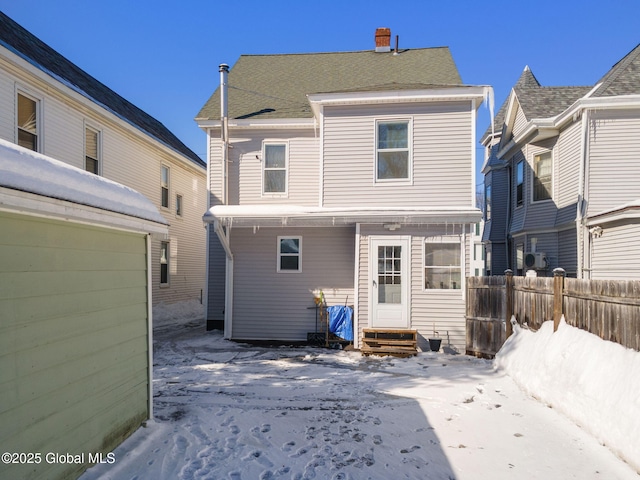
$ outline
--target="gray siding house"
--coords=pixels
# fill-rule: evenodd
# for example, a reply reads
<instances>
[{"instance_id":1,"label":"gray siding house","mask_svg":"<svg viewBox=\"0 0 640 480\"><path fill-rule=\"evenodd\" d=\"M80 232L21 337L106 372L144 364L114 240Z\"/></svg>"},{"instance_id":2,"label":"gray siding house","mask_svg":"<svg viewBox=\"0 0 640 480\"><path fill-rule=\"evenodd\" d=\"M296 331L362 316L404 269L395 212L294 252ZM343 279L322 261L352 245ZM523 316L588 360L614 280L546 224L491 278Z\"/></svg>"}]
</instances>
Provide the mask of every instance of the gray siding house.
<instances>
[{"instance_id":1,"label":"gray siding house","mask_svg":"<svg viewBox=\"0 0 640 480\"><path fill-rule=\"evenodd\" d=\"M484 169L486 186L491 192L487 207L493 213L483 235L486 253L494 262L493 274L501 274L504 268L511 268L517 275L534 268L540 275L550 275L554 268L563 267L569 276L583 278L640 278L637 243L633 239L639 232L638 200L640 196L640 106L640 44L617 63L594 86L576 87L542 87L527 66L496 117L495 136L488 130L481 140L487 151ZM504 250L506 264L497 262L495 252ZM504 216L496 222L497 211Z\"/></svg>"},{"instance_id":2,"label":"gray siding house","mask_svg":"<svg viewBox=\"0 0 640 480\"><path fill-rule=\"evenodd\" d=\"M391 49L389 29L377 29L375 51L279 55L242 55L227 75L227 65L221 65L221 85L203 107L195 121L208 133L210 208L204 217L208 230L206 315L209 328L223 328L226 339L304 341L315 328L314 298L322 293L328 305L353 305L355 346L359 348L363 328L416 329L420 346L434 329L441 333L446 347L465 350L464 283L470 269L471 227L482 218L475 205L474 151L476 111L489 91L489 87L463 85L448 48Z\"/></svg>"}]
</instances>

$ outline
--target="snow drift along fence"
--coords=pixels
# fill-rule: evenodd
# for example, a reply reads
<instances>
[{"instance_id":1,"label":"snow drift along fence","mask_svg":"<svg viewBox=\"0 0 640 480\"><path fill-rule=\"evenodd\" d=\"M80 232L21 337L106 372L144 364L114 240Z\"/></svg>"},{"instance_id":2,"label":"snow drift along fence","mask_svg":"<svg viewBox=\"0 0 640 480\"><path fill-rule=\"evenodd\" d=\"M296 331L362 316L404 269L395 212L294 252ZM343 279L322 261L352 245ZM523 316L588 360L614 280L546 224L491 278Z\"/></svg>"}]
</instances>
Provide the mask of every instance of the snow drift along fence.
<instances>
[{"instance_id":1,"label":"snow drift along fence","mask_svg":"<svg viewBox=\"0 0 640 480\"><path fill-rule=\"evenodd\" d=\"M557 324L563 314L568 324L587 331L609 341L640 351L640 281L565 279L563 270L557 269L552 277L514 277L508 270L505 276L471 277L467 278L466 315L467 338L466 345L467 354L486 357L491 357L495 355L511 332L511 325L507 321L513 314L520 325L525 324L532 330L537 330L546 320L553 320Z\"/></svg>"}]
</instances>

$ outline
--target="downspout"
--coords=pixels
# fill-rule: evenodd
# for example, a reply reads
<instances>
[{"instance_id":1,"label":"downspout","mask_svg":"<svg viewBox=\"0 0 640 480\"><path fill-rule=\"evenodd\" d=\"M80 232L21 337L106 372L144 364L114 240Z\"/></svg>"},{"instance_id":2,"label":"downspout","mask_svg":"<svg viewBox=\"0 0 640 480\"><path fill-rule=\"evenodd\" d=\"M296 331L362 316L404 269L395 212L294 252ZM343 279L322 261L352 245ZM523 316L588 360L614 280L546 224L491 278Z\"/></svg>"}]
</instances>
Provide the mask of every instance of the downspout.
<instances>
[{"instance_id":1,"label":"downspout","mask_svg":"<svg viewBox=\"0 0 640 480\"><path fill-rule=\"evenodd\" d=\"M579 167L578 199L576 213L576 235L577 257L577 278L585 278L585 270L591 269L589 264L585 269L585 250L584 227L584 220L586 212L586 198L587 192L586 190L588 138L588 123L589 111L585 110L582 116L581 147L581 159Z\"/></svg>"},{"instance_id":2,"label":"downspout","mask_svg":"<svg viewBox=\"0 0 640 480\"><path fill-rule=\"evenodd\" d=\"M148 352L148 373L148 420L153 420L153 336L152 291L152 249L151 234L147 234L146 237L147 261L147 314L148 318L147 323L147 338L148 342L147 346Z\"/></svg>"},{"instance_id":3,"label":"downspout","mask_svg":"<svg viewBox=\"0 0 640 480\"><path fill-rule=\"evenodd\" d=\"M220 77L221 113L222 166L222 205L229 205L228 192L228 165L229 143L228 118L228 78L229 66L221 63L219 67ZM225 299L224 322L224 339L230 339L232 334L232 315L233 293L233 257L230 250L229 241L230 232L228 228L224 230L217 220L214 224L214 228L226 252L225 269Z\"/></svg>"},{"instance_id":4,"label":"downspout","mask_svg":"<svg viewBox=\"0 0 640 480\"><path fill-rule=\"evenodd\" d=\"M354 310L353 314L354 322L354 348L358 349L360 348L359 325L359 286L360 252L360 246L361 236L360 232L361 224L356 222L355 231L355 244L354 279Z\"/></svg>"},{"instance_id":5,"label":"downspout","mask_svg":"<svg viewBox=\"0 0 640 480\"><path fill-rule=\"evenodd\" d=\"M229 66L226 64L220 64L219 68L220 76L221 113L221 129L222 151L222 202L224 205L228 205L228 152L229 148L228 137L228 96L227 85Z\"/></svg>"},{"instance_id":6,"label":"downspout","mask_svg":"<svg viewBox=\"0 0 640 480\"><path fill-rule=\"evenodd\" d=\"M205 258L205 273L204 296L203 300L205 329L207 327L209 312L209 287L210 265L210 252L211 232L211 228L209 224L205 224L206 233ZM211 207L211 157L210 153L211 149L211 129L207 127L207 184L206 188L207 196L207 213Z\"/></svg>"},{"instance_id":7,"label":"downspout","mask_svg":"<svg viewBox=\"0 0 640 480\"><path fill-rule=\"evenodd\" d=\"M216 233L225 252L225 299L224 322L224 330L223 337L226 339L230 339L232 335L232 320L233 298L233 255L230 248L229 238L230 234L230 226L225 230L218 220L214 220L213 227L214 232Z\"/></svg>"}]
</instances>

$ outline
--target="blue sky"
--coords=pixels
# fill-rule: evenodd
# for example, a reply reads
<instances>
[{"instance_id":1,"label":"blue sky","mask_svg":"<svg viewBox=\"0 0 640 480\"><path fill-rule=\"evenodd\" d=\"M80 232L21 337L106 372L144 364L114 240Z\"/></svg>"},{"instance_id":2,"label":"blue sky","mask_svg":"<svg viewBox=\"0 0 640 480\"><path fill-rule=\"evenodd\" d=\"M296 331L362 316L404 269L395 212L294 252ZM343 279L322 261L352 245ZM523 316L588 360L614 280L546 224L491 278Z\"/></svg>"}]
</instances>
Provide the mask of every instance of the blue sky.
<instances>
[{"instance_id":1,"label":"blue sky","mask_svg":"<svg viewBox=\"0 0 640 480\"><path fill-rule=\"evenodd\" d=\"M205 158L206 138L192 119L218 85L218 65L225 62L232 66L241 54L259 54L365 50L373 48L375 28L390 27L393 39L398 34L401 48L449 46L465 84L494 86L497 110L527 64L544 86L592 85L640 42L640 4L639 0L583 1L543 0L528 2L496 0L489 2L459 0L455 1L303 0L290 1L142 0L0 0L0 10L100 81L162 122L196 153ZM478 120L478 132L482 134L489 124L489 111L482 106Z\"/></svg>"}]
</instances>

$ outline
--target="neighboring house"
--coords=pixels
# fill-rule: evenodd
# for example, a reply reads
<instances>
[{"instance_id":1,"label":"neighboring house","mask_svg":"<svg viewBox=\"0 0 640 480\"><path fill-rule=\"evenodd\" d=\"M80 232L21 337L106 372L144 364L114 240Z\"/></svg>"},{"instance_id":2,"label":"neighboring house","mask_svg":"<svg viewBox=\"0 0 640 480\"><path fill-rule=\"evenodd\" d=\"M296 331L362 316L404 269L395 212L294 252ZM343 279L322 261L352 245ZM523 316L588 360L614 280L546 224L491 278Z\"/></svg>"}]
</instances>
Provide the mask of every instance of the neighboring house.
<instances>
[{"instance_id":1,"label":"neighboring house","mask_svg":"<svg viewBox=\"0 0 640 480\"><path fill-rule=\"evenodd\" d=\"M206 164L163 125L92 77L0 12L0 138L128 186L144 194L160 211L170 224L167 238L153 240L153 301L169 303L189 299L201 299L205 270L202 260L206 247L201 215L206 206Z\"/></svg>"},{"instance_id":2,"label":"neighboring house","mask_svg":"<svg viewBox=\"0 0 640 480\"><path fill-rule=\"evenodd\" d=\"M210 327L223 328L227 339L304 341L315 328L314 298L322 291L328 305L353 305L354 311L355 346L359 348L363 328L418 329L421 347L435 328L444 339L444 345L465 351L464 286L471 262L471 230L482 214L475 206L475 133L476 111L491 88L463 85L448 48L391 50L389 29L376 31L376 50L332 53L241 56L227 76L227 65L221 65L221 86L203 107L196 120L209 136L210 209L204 217L209 226L207 317Z\"/></svg>"},{"instance_id":3,"label":"neighboring house","mask_svg":"<svg viewBox=\"0 0 640 480\"><path fill-rule=\"evenodd\" d=\"M487 270L494 274L502 274L505 268L511 268L515 274L524 274L527 269L536 269L539 275L551 275L554 268L561 267L571 276L582 278L640 279L640 247L637 241L640 229L640 50L640 44L623 58L593 87L542 87L527 67L496 117L496 136L487 131L481 140L487 149L487 159L484 166L485 186L491 193L487 197L487 216L483 239L486 248Z\"/></svg>"},{"instance_id":4,"label":"neighboring house","mask_svg":"<svg viewBox=\"0 0 640 480\"><path fill-rule=\"evenodd\" d=\"M168 230L165 220L148 198L129 188L0 139L0 451L23 455L17 461L0 463L0 479L74 479L90 465L103 460L114 462L109 453L152 415L151 288L151 247L154 237L164 238ZM71 454L73 461L45 456L49 454Z\"/></svg>"}]
</instances>

